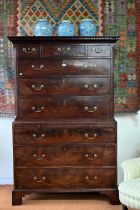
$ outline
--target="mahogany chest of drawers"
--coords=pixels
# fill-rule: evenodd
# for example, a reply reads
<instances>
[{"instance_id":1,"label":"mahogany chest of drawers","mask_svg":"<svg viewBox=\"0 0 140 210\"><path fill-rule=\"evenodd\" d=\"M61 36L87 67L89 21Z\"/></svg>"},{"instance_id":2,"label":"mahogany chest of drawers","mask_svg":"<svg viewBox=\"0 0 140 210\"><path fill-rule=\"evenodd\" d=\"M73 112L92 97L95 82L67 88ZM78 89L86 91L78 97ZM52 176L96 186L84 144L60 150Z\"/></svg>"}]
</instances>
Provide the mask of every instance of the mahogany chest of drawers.
<instances>
[{"instance_id":1,"label":"mahogany chest of drawers","mask_svg":"<svg viewBox=\"0 0 140 210\"><path fill-rule=\"evenodd\" d=\"M12 197L12 201L13 205L18 205L22 203L22 197L26 194L37 192L56 193L65 192L99 192L108 196L112 205L118 202L117 190L117 148L116 123L114 119L113 95L114 91L113 76L113 49L118 37L15 37L8 37L13 44L16 55L16 116L13 125L14 176L14 187Z\"/></svg>"}]
</instances>

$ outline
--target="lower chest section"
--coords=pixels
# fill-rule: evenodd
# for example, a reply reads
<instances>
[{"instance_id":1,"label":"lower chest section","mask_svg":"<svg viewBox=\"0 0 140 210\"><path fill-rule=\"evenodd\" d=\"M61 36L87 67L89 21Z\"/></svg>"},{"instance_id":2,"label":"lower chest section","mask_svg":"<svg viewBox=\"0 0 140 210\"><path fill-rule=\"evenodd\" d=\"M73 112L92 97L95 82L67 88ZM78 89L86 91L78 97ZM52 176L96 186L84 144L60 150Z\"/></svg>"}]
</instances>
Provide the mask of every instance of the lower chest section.
<instances>
[{"instance_id":1,"label":"lower chest section","mask_svg":"<svg viewBox=\"0 0 140 210\"><path fill-rule=\"evenodd\" d=\"M56 189L65 190L81 189L90 190L98 188L113 188L116 184L116 127L114 124L102 123L76 123L15 123L13 127L14 135L14 153L15 175L15 186L18 188L26 188L24 189L36 188L40 189L44 188L52 191Z\"/></svg>"}]
</instances>

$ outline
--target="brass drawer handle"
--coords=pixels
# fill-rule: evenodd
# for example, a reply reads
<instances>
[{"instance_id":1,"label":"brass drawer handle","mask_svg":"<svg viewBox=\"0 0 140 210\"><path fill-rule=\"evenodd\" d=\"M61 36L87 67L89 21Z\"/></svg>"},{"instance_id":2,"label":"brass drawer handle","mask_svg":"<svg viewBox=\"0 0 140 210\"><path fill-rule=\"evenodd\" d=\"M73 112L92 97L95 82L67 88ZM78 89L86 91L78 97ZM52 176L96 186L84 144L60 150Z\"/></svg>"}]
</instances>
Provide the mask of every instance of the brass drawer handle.
<instances>
[{"instance_id":1,"label":"brass drawer handle","mask_svg":"<svg viewBox=\"0 0 140 210\"><path fill-rule=\"evenodd\" d=\"M92 178L88 176L85 177L86 181L87 181L91 183L94 183L97 179L98 181L98 176L95 176Z\"/></svg>"},{"instance_id":2,"label":"brass drawer handle","mask_svg":"<svg viewBox=\"0 0 140 210\"><path fill-rule=\"evenodd\" d=\"M94 53L103 53L101 52L105 49L101 47L97 47L92 49L96 52Z\"/></svg>"},{"instance_id":3,"label":"brass drawer handle","mask_svg":"<svg viewBox=\"0 0 140 210\"><path fill-rule=\"evenodd\" d=\"M99 86L96 84L91 85L85 84L84 87L89 90L93 90L97 88Z\"/></svg>"},{"instance_id":4,"label":"brass drawer handle","mask_svg":"<svg viewBox=\"0 0 140 210\"><path fill-rule=\"evenodd\" d=\"M32 109L34 112L38 112L38 113L43 111L45 107L43 106L39 107L37 106L33 106Z\"/></svg>"},{"instance_id":5,"label":"brass drawer handle","mask_svg":"<svg viewBox=\"0 0 140 210\"><path fill-rule=\"evenodd\" d=\"M59 47L58 49L57 47L58 52L61 52L63 54L67 53L71 51L71 48L69 47L62 47L64 48Z\"/></svg>"},{"instance_id":6,"label":"brass drawer handle","mask_svg":"<svg viewBox=\"0 0 140 210\"><path fill-rule=\"evenodd\" d=\"M89 153L85 154L85 158L87 158L89 160L94 160L99 156L95 153L96 154L87 154Z\"/></svg>"},{"instance_id":7,"label":"brass drawer handle","mask_svg":"<svg viewBox=\"0 0 140 210\"><path fill-rule=\"evenodd\" d=\"M46 156L45 154L37 155L38 154L33 154L33 157L34 159L39 161L44 159Z\"/></svg>"},{"instance_id":8,"label":"brass drawer handle","mask_svg":"<svg viewBox=\"0 0 140 210\"><path fill-rule=\"evenodd\" d=\"M32 66L31 64L31 68L36 71L40 71L43 67L44 69L44 65L42 64L38 66L37 66L33 64Z\"/></svg>"},{"instance_id":9,"label":"brass drawer handle","mask_svg":"<svg viewBox=\"0 0 140 210\"><path fill-rule=\"evenodd\" d=\"M90 140L94 140L97 136L97 134L96 133L92 134L85 133L85 137L86 137Z\"/></svg>"},{"instance_id":10,"label":"brass drawer handle","mask_svg":"<svg viewBox=\"0 0 140 210\"><path fill-rule=\"evenodd\" d=\"M46 86L43 85L37 86L34 84L31 86L33 90L37 91L41 90Z\"/></svg>"},{"instance_id":11,"label":"brass drawer handle","mask_svg":"<svg viewBox=\"0 0 140 210\"><path fill-rule=\"evenodd\" d=\"M89 111L87 112L92 113L96 111L97 110L97 106L92 107L94 108L84 107L85 111Z\"/></svg>"},{"instance_id":12,"label":"brass drawer handle","mask_svg":"<svg viewBox=\"0 0 140 210\"><path fill-rule=\"evenodd\" d=\"M40 136L34 133L33 132L32 136L35 140L39 141L43 139L45 136L45 134L41 134Z\"/></svg>"},{"instance_id":13,"label":"brass drawer handle","mask_svg":"<svg viewBox=\"0 0 140 210\"><path fill-rule=\"evenodd\" d=\"M29 48L25 48L21 49L24 50L22 51L28 54L33 53L31 52L35 52L36 49L35 48L31 48L27 47Z\"/></svg>"},{"instance_id":14,"label":"brass drawer handle","mask_svg":"<svg viewBox=\"0 0 140 210\"><path fill-rule=\"evenodd\" d=\"M33 180L39 183L45 182L46 181L46 177L44 176L40 178L42 179L38 179L35 175L33 178Z\"/></svg>"}]
</instances>

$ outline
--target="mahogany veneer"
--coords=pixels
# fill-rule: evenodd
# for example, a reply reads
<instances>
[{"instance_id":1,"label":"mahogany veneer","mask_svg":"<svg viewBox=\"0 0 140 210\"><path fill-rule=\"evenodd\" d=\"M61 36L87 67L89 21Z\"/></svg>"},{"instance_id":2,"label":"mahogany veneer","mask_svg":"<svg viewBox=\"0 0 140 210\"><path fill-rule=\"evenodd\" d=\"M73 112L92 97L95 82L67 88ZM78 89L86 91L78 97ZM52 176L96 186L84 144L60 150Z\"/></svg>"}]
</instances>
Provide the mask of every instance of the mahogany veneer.
<instances>
[{"instance_id":1,"label":"mahogany veneer","mask_svg":"<svg viewBox=\"0 0 140 210\"><path fill-rule=\"evenodd\" d=\"M9 37L9 39L14 45L14 50L16 57L16 116L13 125L14 172L14 188L12 194L12 205L20 205L22 202L22 197L27 194L34 192L52 193L85 192L98 192L108 196L112 204L118 204L117 179L117 138L116 134L117 126L114 117L114 101L113 66L113 49L118 37L17 37Z\"/></svg>"}]
</instances>

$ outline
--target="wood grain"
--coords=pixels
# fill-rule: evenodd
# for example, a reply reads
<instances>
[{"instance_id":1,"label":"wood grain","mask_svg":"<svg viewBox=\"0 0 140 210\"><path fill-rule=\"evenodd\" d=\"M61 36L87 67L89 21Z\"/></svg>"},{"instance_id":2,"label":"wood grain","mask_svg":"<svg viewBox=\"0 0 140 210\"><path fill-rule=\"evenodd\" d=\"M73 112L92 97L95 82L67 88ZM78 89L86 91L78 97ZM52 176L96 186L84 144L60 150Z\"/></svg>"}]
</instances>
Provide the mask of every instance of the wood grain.
<instances>
[{"instance_id":1,"label":"wood grain","mask_svg":"<svg viewBox=\"0 0 140 210\"><path fill-rule=\"evenodd\" d=\"M16 86L15 90L16 106L16 116L13 125L14 185L12 196L12 205L20 205L22 202L22 197L33 192L53 193L70 192L98 192L108 196L112 204L118 203L117 178L117 125L114 119L114 82L113 61L114 57L113 48L119 37L8 37L13 42L16 53Z\"/></svg>"}]
</instances>

